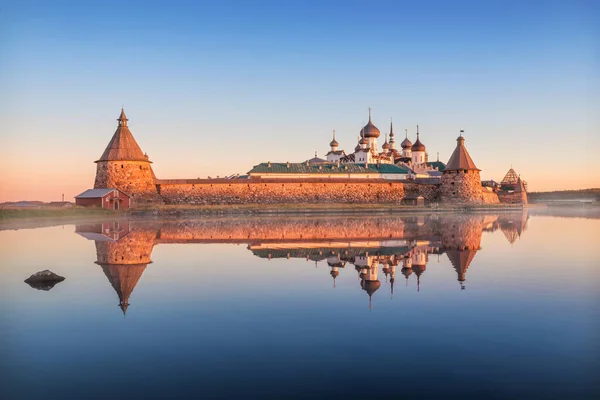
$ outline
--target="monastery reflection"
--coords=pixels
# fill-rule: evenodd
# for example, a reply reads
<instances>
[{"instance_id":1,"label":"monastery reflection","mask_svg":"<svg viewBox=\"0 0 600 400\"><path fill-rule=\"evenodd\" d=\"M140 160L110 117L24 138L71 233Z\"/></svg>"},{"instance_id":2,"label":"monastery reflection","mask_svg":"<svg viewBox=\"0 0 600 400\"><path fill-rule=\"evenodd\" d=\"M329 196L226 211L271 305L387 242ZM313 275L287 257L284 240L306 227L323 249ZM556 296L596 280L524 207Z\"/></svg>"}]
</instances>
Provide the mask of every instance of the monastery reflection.
<instances>
[{"instance_id":1,"label":"monastery reflection","mask_svg":"<svg viewBox=\"0 0 600 400\"><path fill-rule=\"evenodd\" d=\"M446 216L431 215L410 217L382 216L373 217L291 218L283 220L267 218L196 220L183 222L172 221L153 223L137 221L124 221L99 224L76 225L76 233L95 242L96 260L117 294L120 308L126 313L132 293L151 259L151 254L155 245L174 243L244 243L255 256L266 259L301 258L316 263L326 263L335 289L338 276L352 264L360 282L360 288L368 294L371 308L374 294L383 286L379 276L380 269L392 297L398 269L405 279L405 287L411 286L420 291L431 256L446 254L457 275L460 289L465 291L467 271L479 250L483 232L493 232L500 229L512 246L526 228L528 216L526 210L492 215L470 214Z\"/></svg>"}]
</instances>

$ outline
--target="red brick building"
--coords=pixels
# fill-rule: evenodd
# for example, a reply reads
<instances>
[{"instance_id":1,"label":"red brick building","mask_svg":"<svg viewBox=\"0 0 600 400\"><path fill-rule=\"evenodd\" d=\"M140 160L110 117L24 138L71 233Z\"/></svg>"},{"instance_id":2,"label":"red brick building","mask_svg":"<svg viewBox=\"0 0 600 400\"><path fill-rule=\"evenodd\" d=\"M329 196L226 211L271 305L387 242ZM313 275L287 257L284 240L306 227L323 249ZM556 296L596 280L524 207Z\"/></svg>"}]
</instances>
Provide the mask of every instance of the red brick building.
<instances>
[{"instance_id":1,"label":"red brick building","mask_svg":"<svg viewBox=\"0 0 600 400\"><path fill-rule=\"evenodd\" d=\"M75 197L76 205L87 207L95 207L116 210L122 210L130 208L131 202L130 196L119 190L114 188L107 188L105 189L89 189Z\"/></svg>"}]
</instances>

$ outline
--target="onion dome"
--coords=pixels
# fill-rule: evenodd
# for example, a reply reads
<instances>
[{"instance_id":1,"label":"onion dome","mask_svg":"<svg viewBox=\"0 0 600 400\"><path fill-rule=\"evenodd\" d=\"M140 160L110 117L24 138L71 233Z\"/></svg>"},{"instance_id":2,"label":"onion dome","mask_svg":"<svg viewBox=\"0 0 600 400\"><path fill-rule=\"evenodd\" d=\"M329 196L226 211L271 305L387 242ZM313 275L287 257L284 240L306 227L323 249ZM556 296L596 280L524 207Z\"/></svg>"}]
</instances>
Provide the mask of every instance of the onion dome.
<instances>
[{"instance_id":1,"label":"onion dome","mask_svg":"<svg viewBox=\"0 0 600 400\"><path fill-rule=\"evenodd\" d=\"M359 142L359 144L368 144L369 142L367 138L366 137L362 137Z\"/></svg>"},{"instance_id":2,"label":"onion dome","mask_svg":"<svg viewBox=\"0 0 600 400\"><path fill-rule=\"evenodd\" d=\"M361 132L362 135L367 138L377 138L380 136L380 132L378 128L374 126L371 120L371 111L369 107L369 120L367 124L363 128Z\"/></svg>"},{"instance_id":3,"label":"onion dome","mask_svg":"<svg viewBox=\"0 0 600 400\"><path fill-rule=\"evenodd\" d=\"M402 150L403 149L409 149L412 147L412 143L408 138L407 130L405 128L405 133L406 137L405 138L401 143Z\"/></svg>"},{"instance_id":4,"label":"onion dome","mask_svg":"<svg viewBox=\"0 0 600 400\"><path fill-rule=\"evenodd\" d=\"M417 127L417 138L416 142L412 145L411 149L414 153L416 151L420 151L424 152L426 149L425 145L422 144L420 140L419 135L418 124Z\"/></svg>"},{"instance_id":5,"label":"onion dome","mask_svg":"<svg viewBox=\"0 0 600 400\"><path fill-rule=\"evenodd\" d=\"M333 130L333 139L330 143L330 146L333 147L338 147L339 145L340 144L336 141L335 136L335 130Z\"/></svg>"},{"instance_id":6,"label":"onion dome","mask_svg":"<svg viewBox=\"0 0 600 400\"><path fill-rule=\"evenodd\" d=\"M382 283L378 280L374 281L368 280L362 280L361 285L362 289L366 291L371 297L374 293L376 291L380 288L381 284Z\"/></svg>"},{"instance_id":7,"label":"onion dome","mask_svg":"<svg viewBox=\"0 0 600 400\"><path fill-rule=\"evenodd\" d=\"M390 145L388 142L387 135L386 133L386 136L384 144L383 143L382 148L385 150L389 150L391 146Z\"/></svg>"},{"instance_id":8,"label":"onion dome","mask_svg":"<svg viewBox=\"0 0 600 400\"><path fill-rule=\"evenodd\" d=\"M335 279L340 274L339 271L332 270L331 272L330 270L330 275Z\"/></svg>"}]
</instances>

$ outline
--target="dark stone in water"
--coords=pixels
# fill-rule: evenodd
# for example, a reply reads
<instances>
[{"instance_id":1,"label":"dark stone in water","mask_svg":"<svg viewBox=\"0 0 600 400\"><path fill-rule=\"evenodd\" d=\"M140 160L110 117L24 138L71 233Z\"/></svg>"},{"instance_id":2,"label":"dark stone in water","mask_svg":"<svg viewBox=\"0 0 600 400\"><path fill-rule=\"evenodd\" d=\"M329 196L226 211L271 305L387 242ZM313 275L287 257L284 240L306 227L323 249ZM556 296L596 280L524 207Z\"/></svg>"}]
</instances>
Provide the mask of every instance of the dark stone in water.
<instances>
[{"instance_id":1,"label":"dark stone in water","mask_svg":"<svg viewBox=\"0 0 600 400\"><path fill-rule=\"evenodd\" d=\"M33 288L40 290L48 291L54 287L58 283L66 279L65 278L54 273L49 270L45 270L36 273L27 278L24 282L28 284Z\"/></svg>"}]
</instances>

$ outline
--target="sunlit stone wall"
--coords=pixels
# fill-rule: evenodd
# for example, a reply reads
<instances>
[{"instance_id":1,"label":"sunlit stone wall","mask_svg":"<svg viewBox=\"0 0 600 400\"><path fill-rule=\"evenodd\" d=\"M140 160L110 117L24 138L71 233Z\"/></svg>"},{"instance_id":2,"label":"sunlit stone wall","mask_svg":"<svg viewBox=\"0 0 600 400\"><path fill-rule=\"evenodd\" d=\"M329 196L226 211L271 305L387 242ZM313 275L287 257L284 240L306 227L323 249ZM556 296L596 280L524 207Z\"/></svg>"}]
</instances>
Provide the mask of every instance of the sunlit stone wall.
<instances>
[{"instance_id":1,"label":"sunlit stone wall","mask_svg":"<svg viewBox=\"0 0 600 400\"><path fill-rule=\"evenodd\" d=\"M116 188L131 196L133 205L138 205L146 203L158 203L163 202L158 194L153 173L149 162L139 161L104 161L97 163L97 169L94 188Z\"/></svg>"},{"instance_id":2,"label":"sunlit stone wall","mask_svg":"<svg viewBox=\"0 0 600 400\"><path fill-rule=\"evenodd\" d=\"M452 171L446 172L442 175L440 189L440 197L442 202L451 203L480 204L490 204L499 203L498 197L495 193L487 192L482 186L479 171L473 170L461 171Z\"/></svg>"},{"instance_id":3,"label":"sunlit stone wall","mask_svg":"<svg viewBox=\"0 0 600 400\"><path fill-rule=\"evenodd\" d=\"M239 181L215 180L215 182L177 184L163 183L159 184L159 191L166 204L267 204L290 203L399 203L405 194L404 184L396 182L383 182L379 181L365 182L297 182Z\"/></svg>"},{"instance_id":4,"label":"sunlit stone wall","mask_svg":"<svg viewBox=\"0 0 600 400\"><path fill-rule=\"evenodd\" d=\"M347 239L357 238L365 241L387 239L385 240L401 239L405 236L404 231L404 224L402 220L389 218L373 218L362 216L348 216L341 220L337 218L328 218L324 216L299 218L291 217L283 219L279 217L227 218L215 218L187 221L183 223L163 223L158 228L157 242L164 243L208 240L239 241L243 242L259 240L269 240L273 241L286 240L318 241L327 240L340 240L345 244Z\"/></svg>"},{"instance_id":5,"label":"sunlit stone wall","mask_svg":"<svg viewBox=\"0 0 600 400\"><path fill-rule=\"evenodd\" d=\"M148 229L143 229L139 230L133 230L124 237L117 241L95 241L97 257L97 264L117 264L121 265L146 264L151 262L151 255L157 231Z\"/></svg>"},{"instance_id":6,"label":"sunlit stone wall","mask_svg":"<svg viewBox=\"0 0 600 400\"><path fill-rule=\"evenodd\" d=\"M501 203L512 204L528 204L528 198L526 192L508 193L503 193L501 192L497 194L499 198Z\"/></svg>"}]
</instances>

